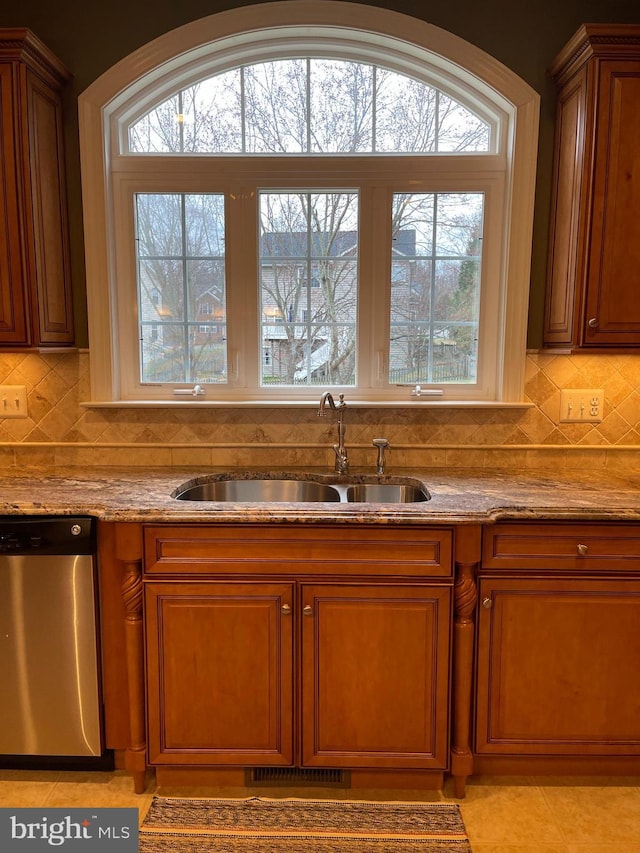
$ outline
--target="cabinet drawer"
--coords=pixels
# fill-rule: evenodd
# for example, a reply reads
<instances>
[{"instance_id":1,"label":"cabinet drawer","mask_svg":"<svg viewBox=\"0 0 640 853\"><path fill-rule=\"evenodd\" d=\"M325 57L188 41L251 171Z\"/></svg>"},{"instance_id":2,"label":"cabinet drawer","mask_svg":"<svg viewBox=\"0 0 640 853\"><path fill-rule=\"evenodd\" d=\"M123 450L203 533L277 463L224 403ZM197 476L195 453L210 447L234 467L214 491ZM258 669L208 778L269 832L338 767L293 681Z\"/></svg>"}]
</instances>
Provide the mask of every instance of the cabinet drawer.
<instances>
[{"instance_id":1,"label":"cabinet drawer","mask_svg":"<svg viewBox=\"0 0 640 853\"><path fill-rule=\"evenodd\" d=\"M144 531L144 563L146 572L152 574L253 574L340 575L395 576L452 578L452 533L451 529L391 528L279 525L166 525L148 525Z\"/></svg>"},{"instance_id":2,"label":"cabinet drawer","mask_svg":"<svg viewBox=\"0 0 640 853\"><path fill-rule=\"evenodd\" d=\"M482 565L483 569L573 570L582 572L599 571L640 571L640 527L633 525L599 524L543 524L503 523L484 529Z\"/></svg>"}]
</instances>

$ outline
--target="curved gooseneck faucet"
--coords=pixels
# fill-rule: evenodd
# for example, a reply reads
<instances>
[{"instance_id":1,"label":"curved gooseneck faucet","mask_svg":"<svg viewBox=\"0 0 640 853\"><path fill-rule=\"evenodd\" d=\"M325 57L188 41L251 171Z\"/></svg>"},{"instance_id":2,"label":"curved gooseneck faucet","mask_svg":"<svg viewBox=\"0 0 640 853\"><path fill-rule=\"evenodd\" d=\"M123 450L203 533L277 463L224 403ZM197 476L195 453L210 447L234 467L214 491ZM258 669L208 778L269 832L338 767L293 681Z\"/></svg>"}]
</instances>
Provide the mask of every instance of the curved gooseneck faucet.
<instances>
[{"instance_id":1,"label":"curved gooseneck faucet","mask_svg":"<svg viewBox=\"0 0 640 853\"><path fill-rule=\"evenodd\" d=\"M335 454L335 461L334 470L339 473L347 473L349 469L349 464L347 452L344 442L345 435L344 416L344 412L346 405L343 394L340 394L338 403L336 403L331 392L325 391L321 396L318 413L320 417L326 416L326 405L328 404L330 408L338 413L337 428L338 426L338 443L333 445L333 449Z\"/></svg>"}]
</instances>

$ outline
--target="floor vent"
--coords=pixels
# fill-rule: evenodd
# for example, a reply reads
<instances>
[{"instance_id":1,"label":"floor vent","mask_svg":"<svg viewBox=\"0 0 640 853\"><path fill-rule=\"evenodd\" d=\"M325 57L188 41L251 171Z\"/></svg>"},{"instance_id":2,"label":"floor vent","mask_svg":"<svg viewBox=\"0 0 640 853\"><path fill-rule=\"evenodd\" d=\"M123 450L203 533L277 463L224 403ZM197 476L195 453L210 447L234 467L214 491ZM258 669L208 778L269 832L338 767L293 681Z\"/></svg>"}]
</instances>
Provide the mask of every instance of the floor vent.
<instances>
[{"instance_id":1,"label":"floor vent","mask_svg":"<svg viewBox=\"0 0 640 853\"><path fill-rule=\"evenodd\" d=\"M259 785L305 785L349 787L348 771L322 768L318 769L287 767L257 767L248 769L248 784Z\"/></svg>"}]
</instances>

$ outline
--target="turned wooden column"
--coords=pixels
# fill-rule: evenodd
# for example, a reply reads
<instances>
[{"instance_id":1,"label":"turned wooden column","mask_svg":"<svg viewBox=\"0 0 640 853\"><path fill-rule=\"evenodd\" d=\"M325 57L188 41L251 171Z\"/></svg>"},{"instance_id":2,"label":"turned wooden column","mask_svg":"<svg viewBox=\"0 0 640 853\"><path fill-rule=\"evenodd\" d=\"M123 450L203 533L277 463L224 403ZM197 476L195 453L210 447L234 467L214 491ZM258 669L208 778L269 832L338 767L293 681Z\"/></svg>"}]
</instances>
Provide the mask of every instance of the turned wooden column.
<instances>
[{"instance_id":1,"label":"turned wooden column","mask_svg":"<svg viewBox=\"0 0 640 853\"><path fill-rule=\"evenodd\" d=\"M457 797L465 797L466 778L473 773L473 759L471 739L472 694L475 627L474 617L477 599L476 573L481 559L481 526L458 526L455 536L454 626L453 633L453 730L451 754L451 773L454 780L454 792Z\"/></svg>"},{"instance_id":2,"label":"turned wooden column","mask_svg":"<svg viewBox=\"0 0 640 853\"><path fill-rule=\"evenodd\" d=\"M125 636L127 681L129 698L129 740L125 753L125 767L132 774L135 793L143 793L145 789L146 752L145 698L144 675L144 637L142 613L142 529L140 524L122 524L116 525L116 556L123 566L122 593L125 611Z\"/></svg>"}]
</instances>

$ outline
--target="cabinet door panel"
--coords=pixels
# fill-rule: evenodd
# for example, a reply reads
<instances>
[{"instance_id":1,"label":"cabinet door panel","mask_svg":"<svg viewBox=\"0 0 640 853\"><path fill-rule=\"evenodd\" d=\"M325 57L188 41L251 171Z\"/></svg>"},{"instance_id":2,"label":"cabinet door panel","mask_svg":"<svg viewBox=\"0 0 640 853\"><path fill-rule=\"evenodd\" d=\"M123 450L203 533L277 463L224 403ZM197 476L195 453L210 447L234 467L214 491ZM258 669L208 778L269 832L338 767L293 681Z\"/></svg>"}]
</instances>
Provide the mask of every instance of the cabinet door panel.
<instances>
[{"instance_id":1,"label":"cabinet door panel","mask_svg":"<svg viewBox=\"0 0 640 853\"><path fill-rule=\"evenodd\" d=\"M577 277L578 253L577 243L578 237L582 195L582 170L575 165L581 161L583 154L585 127L585 88L584 71L573 79L571 85L559 94L556 125L554 171L552 184L551 229L549 247L548 276L546 294L544 340L546 345L567 346L573 341L576 294L575 282Z\"/></svg>"},{"instance_id":2,"label":"cabinet door panel","mask_svg":"<svg viewBox=\"0 0 640 853\"><path fill-rule=\"evenodd\" d=\"M72 344L74 336L66 203L61 106L59 97L41 83L34 74L27 77L28 86L30 134L32 141L30 151L31 197L33 232L33 246L38 309L38 344Z\"/></svg>"},{"instance_id":3,"label":"cabinet door panel","mask_svg":"<svg viewBox=\"0 0 640 853\"><path fill-rule=\"evenodd\" d=\"M292 584L159 583L147 585L145 596L147 635L149 746L149 763L183 763L284 765L292 763L292 616L282 614L283 605L292 606Z\"/></svg>"},{"instance_id":4,"label":"cabinet door panel","mask_svg":"<svg viewBox=\"0 0 640 853\"><path fill-rule=\"evenodd\" d=\"M26 317L25 295L20 236L20 205L18 195L16 154L14 140L13 101L13 75L11 65L0 63L0 186L2 190L0 208L0 344L25 344L28 340Z\"/></svg>"},{"instance_id":5,"label":"cabinet door panel","mask_svg":"<svg viewBox=\"0 0 640 853\"><path fill-rule=\"evenodd\" d=\"M586 321L596 319L596 326L585 326L585 342L590 345L640 342L640 244L637 227L640 216L640 167L638 163L638 140L640 136L640 62L603 62L600 68L600 123L596 143L596 160L593 215L587 288Z\"/></svg>"},{"instance_id":6,"label":"cabinet door panel","mask_svg":"<svg viewBox=\"0 0 640 853\"><path fill-rule=\"evenodd\" d=\"M620 755L640 753L640 683L637 676L640 663L640 581L599 581L482 579L481 584L478 647L476 751L481 754L544 755Z\"/></svg>"},{"instance_id":7,"label":"cabinet door panel","mask_svg":"<svg viewBox=\"0 0 640 853\"><path fill-rule=\"evenodd\" d=\"M303 764L314 766L400 768L445 768L447 761L447 726L451 592L449 588L305 585L302 590L303 668L302 728Z\"/></svg>"}]
</instances>

